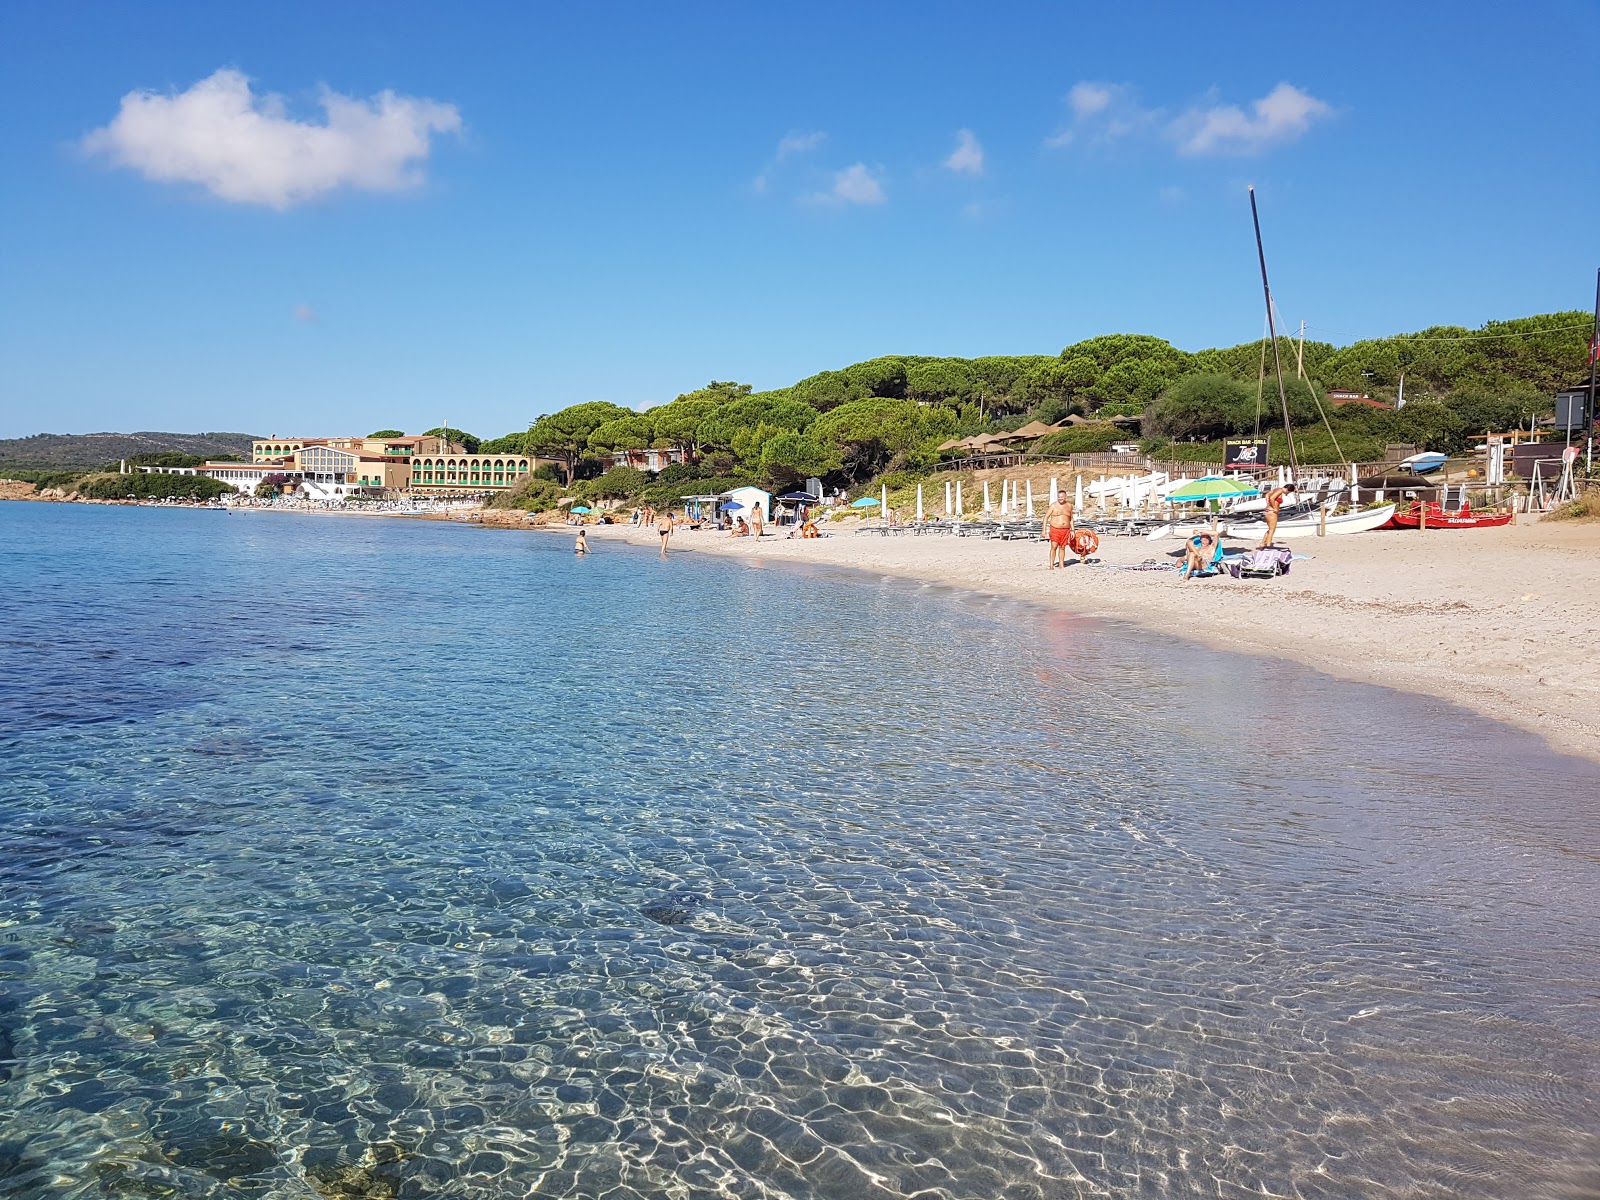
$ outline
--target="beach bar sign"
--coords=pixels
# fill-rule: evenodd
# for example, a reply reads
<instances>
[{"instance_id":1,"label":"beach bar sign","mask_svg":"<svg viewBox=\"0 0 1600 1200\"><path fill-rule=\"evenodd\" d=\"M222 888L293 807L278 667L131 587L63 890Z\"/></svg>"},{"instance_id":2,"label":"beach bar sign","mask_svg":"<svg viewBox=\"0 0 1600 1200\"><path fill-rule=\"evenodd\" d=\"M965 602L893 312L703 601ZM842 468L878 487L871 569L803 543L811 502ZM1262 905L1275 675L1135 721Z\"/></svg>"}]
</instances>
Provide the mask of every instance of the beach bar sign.
<instances>
[{"instance_id":1,"label":"beach bar sign","mask_svg":"<svg viewBox=\"0 0 1600 1200\"><path fill-rule=\"evenodd\" d=\"M1228 470L1264 470L1268 468L1269 460L1270 437L1257 439L1229 439L1225 441L1224 468Z\"/></svg>"}]
</instances>

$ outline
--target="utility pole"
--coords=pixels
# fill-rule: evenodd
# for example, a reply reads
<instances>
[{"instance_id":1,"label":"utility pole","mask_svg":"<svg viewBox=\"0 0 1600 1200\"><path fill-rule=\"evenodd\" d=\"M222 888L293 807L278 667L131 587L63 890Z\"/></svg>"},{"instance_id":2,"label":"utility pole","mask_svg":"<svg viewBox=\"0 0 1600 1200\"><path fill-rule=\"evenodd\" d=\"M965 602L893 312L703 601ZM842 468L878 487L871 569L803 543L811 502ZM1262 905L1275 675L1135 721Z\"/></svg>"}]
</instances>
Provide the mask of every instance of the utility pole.
<instances>
[{"instance_id":1,"label":"utility pole","mask_svg":"<svg viewBox=\"0 0 1600 1200\"><path fill-rule=\"evenodd\" d=\"M1303 364L1303 354L1306 322L1302 319L1300 323L1299 339L1297 349L1296 368L1297 378L1304 379Z\"/></svg>"}]
</instances>

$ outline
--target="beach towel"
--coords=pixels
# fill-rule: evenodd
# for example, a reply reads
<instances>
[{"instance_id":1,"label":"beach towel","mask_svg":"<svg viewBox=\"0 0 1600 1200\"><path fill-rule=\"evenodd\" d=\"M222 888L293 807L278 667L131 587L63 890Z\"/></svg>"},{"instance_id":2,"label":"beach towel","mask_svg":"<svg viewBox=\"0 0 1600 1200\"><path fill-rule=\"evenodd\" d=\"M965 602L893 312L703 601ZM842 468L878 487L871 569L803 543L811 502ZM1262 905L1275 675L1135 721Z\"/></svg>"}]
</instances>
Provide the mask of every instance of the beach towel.
<instances>
[{"instance_id":1,"label":"beach towel","mask_svg":"<svg viewBox=\"0 0 1600 1200\"><path fill-rule=\"evenodd\" d=\"M1247 556L1241 556L1228 563L1228 568L1234 578L1269 578L1287 574L1294 556L1290 551L1274 547L1256 549Z\"/></svg>"}]
</instances>

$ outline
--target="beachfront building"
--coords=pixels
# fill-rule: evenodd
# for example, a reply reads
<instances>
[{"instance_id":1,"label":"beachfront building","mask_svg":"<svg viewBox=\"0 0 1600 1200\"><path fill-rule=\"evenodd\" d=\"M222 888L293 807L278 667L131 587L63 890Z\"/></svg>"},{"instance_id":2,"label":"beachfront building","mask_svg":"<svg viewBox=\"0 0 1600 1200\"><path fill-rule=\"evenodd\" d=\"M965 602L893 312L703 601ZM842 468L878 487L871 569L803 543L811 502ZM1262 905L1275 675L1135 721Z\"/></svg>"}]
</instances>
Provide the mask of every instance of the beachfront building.
<instances>
[{"instance_id":1,"label":"beachfront building","mask_svg":"<svg viewBox=\"0 0 1600 1200\"><path fill-rule=\"evenodd\" d=\"M448 494L505 490L527 479L535 468L534 460L526 456L511 454L479 455L457 454L424 454L412 460L410 485L413 491L436 494Z\"/></svg>"},{"instance_id":2,"label":"beachfront building","mask_svg":"<svg viewBox=\"0 0 1600 1200\"><path fill-rule=\"evenodd\" d=\"M465 447L433 435L405 435L391 438L356 437L302 438L277 438L255 439L252 443L252 462L288 464L305 448L319 446L380 456L386 459L408 459L416 455L464 453Z\"/></svg>"},{"instance_id":3,"label":"beachfront building","mask_svg":"<svg viewBox=\"0 0 1600 1200\"><path fill-rule=\"evenodd\" d=\"M299 482L297 474L277 463L208 462L192 467L162 467L140 466L136 468L140 472L150 474L204 475L223 482L243 494L253 495L260 484L269 477L286 478L295 484Z\"/></svg>"},{"instance_id":4,"label":"beachfront building","mask_svg":"<svg viewBox=\"0 0 1600 1200\"><path fill-rule=\"evenodd\" d=\"M653 473L661 471L667 466L685 462L686 458L683 449L675 447L615 451L603 457L610 468L625 466Z\"/></svg>"},{"instance_id":5,"label":"beachfront building","mask_svg":"<svg viewBox=\"0 0 1600 1200\"><path fill-rule=\"evenodd\" d=\"M305 446L294 456L296 468L303 478L303 487L310 495L331 497L346 494L350 491L372 489L405 490L410 484L412 472L410 459L323 444Z\"/></svg>"}]
</instances>

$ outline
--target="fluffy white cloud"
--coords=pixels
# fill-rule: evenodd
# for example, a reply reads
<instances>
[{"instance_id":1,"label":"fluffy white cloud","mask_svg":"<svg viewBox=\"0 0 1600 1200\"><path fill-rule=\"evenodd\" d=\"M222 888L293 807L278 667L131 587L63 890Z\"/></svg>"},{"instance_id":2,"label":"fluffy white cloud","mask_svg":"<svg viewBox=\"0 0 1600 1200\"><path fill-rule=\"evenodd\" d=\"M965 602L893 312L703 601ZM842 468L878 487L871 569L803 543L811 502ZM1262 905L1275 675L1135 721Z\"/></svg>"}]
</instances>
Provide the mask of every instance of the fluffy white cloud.
<instances>
[{"instance_id":1,"label":"fluffy white cloud","mask_svg":"<svg viewBox=\"0 0 1600 1200\"><path fill-rule=\"evenodd\" d=\"M829 191L816 195L813 199L828 203L841 204L876 205L886 202L886 195L881 182L863 163L857 163L835 174L833 184Z\"/></svg>"},{"instance_id":2,"label":"fluffy white cloud","mask_svg":"<svg viewBox=\"0 0 1600 1200\"><path fill-rule=\"evenodd\" d=\"M296 305L292 312L293 319L298 322L307 323L316 323L319 319L318 315L312 306L308 304L302 303Z\"/></svg>"},{"instance_id":3,"label":"fluffy white cloud","mask_svg":"<svg viewBox=\"0 0 1600 1200\"><path fill-rule=\"evenodd\" d=\"M779 141L776 154L777 161L781 161L793 155L807 152L816 149L826 142L827 134L821 130L810 132L792 132L786 135Z\"/></svg>"},{"instance_id":4,"label":"fluffy white cloud","mask_svg":"<svg viewBox=\"0 0 1600 1200\"><path fill-rule=\"evenodd\" d=\"M984 151L975 134L969 129L960 129L957 134L957 146L950 156L944 161L943 166L951 171L975 175L982 175L984 168Z\"/></svg>"},{"instance_id":5,"label":"fluffy white cloud","mask_svg":"<svg viewBox=\"0 0 1600 1200\"><path fill-rule=\"evenodd\" d=\"M1234 104L1190 109L1173 123L1171 131L1181 153L1187 155L1256 153L1272 145L1295 140L1307 132L1314 122L1332 115L1332 106L1285 82L1281 82L1266 96L1251 102L1249 114Z\"/></svg>"},{"instance_id":6,"label":"fluffy white cloud","mask_svg":"<svg viewBox=\"0 0 1600 1200\"><path fill-rule=\"evenodd\" d=\"M403 190L421 183L433 133L459 133L462 119L453 105L385 91L366 101L323 89L319 100L326 117L321 124L288 117L282 96L253 93L249 79L237 70L222 69L175 96L137 90L124 96L115 119L83 138L82 149L157 181L197 183L222 200L285 209L343 187L382 192Z\"/></svg>"},{"instance_id":7,"label":"fluffy white cloud","mask_svg":"<svg viewBox=\"0 0 1600 1200\"><path fill-rule=\"evenodd\" d=\"M1213 103L1194 105L1175 114L1168 109L1144 106L1132 86L1084 81L1074 85L1065 99L1072 117L1064 128L1045 140L1047 146L1059 148L1070 145L1103 146L1130 139L1162 140L1171 143L1184 157L1220 154L1248 155L1300 138L1318 121L1334 115L1332 106L1287 83L1279 83L1269 94L1250 103L1248 112L1237 105Z\"/></svg>"},{"instance_id":8,"label":"fluffy white cloud","mask_svg":"<svg viewBox=\"0 0 1600 1200\"><path fill-rule=\"evenodd\" d=\"M1068 95L1067 101L1075 117L1082 118L1102 111L1110 105L1114 96L1113 88L1108 85L1081 81L1073 86Z\"/></svg>"}]
</instances>

